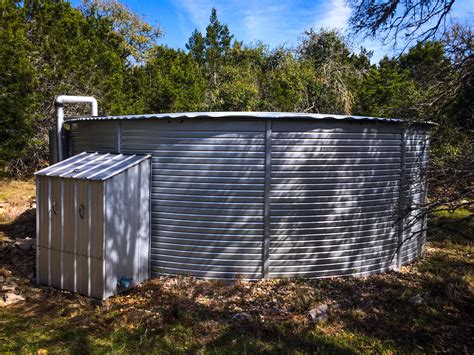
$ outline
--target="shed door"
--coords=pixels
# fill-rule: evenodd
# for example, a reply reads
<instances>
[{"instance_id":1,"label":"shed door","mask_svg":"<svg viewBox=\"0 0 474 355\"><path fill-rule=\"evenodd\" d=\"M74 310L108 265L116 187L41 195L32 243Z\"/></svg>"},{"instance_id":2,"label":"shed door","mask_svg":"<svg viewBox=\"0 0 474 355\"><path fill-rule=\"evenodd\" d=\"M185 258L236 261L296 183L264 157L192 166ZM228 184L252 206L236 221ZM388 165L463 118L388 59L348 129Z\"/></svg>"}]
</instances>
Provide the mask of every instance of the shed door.
<instances>
[{"instance_id":1,"label":"shed door","mask_svg":"<svg viewBox=\"0 0 474 355\"><path fill-rule=\"evenodd\" d=\"M60 288L61 284L60 270L61 260L60 253L62 240L61 225L62 211L61 188L61 180L54 177L37 177L37 215L39 220L38 231L38 247L39 263L37 272L39 282L45 284Z\"/></svg>"},{"instance_id":2,"label":"shed door","mask_svg":"<svg viewBox=\"0 0 474 355\"><path fill-rule=\"evenodd\" d=\"M68 290L96 297L102 298L103 231L103 199L101 182L63 178L62 185L63 219L62 223L61 262L61 268L57 267L57 272L62 278L62 288Z\"/></svg>"},{"instance_id":3,"label":"shed door","mask_svg":"<svg viewBox=\"0 0 474 355\"><path fill-rule=\"evenodd\" d=\"M88 282L89 278L88 263L88 251L91 219L89 199L89 192L88 188L89 182L86 180L76 180L75 197L75 203L76 211L75 213L76 229L76 291L83 294L88 294Z\"/></svg>"}]
</instances>

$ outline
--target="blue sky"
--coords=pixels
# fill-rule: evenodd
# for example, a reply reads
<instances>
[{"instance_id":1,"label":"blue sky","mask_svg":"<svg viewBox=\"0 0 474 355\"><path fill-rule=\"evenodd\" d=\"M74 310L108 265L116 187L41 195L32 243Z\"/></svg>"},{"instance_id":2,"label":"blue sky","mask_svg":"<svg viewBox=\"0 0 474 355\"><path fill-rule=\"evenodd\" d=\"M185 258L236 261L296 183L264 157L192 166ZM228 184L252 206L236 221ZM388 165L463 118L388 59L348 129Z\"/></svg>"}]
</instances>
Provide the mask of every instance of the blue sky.
<instances>
[{"instance_id":1,"label":"blue sky","mask_svg":"<svg viewBox=\"0 0 474 355\"><path fill-rule=\"evenodd\" d=\"M164 32L164 36L160 42L174 48L183 48L193 30L197 27L202 33L209 22L209 17L212 7L216 7L220 21L229 25L231 33L237 38L247 44L261 40L272 48L282 44L289 46L295 45L303 31L312 27L317 28L339 28L344 32L347 28L347 21L350 15L350 11L344 0L280 0L276 1L264 0L247 1L239 0L161 0L120 0L132 10L140 15L151 24L160 25ZM474 18L474 0L457 0L452 11L452 17L463 22ZM379 42L365 40L351 44L356 52L362 46L374 51L373 61L377 61L385 54L391 55L392 51L390 46L383 47Z\"/></svg>"}]
</instances>

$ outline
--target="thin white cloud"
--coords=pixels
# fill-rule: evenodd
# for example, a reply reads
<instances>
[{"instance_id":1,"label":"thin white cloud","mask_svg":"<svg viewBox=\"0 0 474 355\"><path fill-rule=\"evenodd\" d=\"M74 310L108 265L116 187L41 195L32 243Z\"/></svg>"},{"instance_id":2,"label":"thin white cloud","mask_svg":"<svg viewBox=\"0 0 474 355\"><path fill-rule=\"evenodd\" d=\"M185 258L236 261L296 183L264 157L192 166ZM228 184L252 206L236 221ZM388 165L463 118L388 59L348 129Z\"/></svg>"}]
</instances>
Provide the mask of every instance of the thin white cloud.
<instances>
[{"instance_id":1,"label":"thin white cloud","mask_svg":"<svg viewBox=\"0 0 474 355\"><path fill-rule=\"evenodd\" d=\"M249 1L233 0L179 0L175 2L176 9L185 15L196 28L203 31L209 22L209 17L212 7L216 7L220 21L227 24L237 40L242 40L247 43L262 41L271 47L275 47L282 44L294 45L302 33L311 27L318 29L322 27L327 28L335 28L346 29L350 11L344 0L336 0L312 2L303 0L282 0L278 1L272 0Z\"/></svg>"},{"instance_id":2,"label":"thin white cloud","mask_svg":"<svg viewBox=\"0 0 474 355\"><path fill-rule=\"evenodd\" d=\"M252 7L252 8L243 10L243 17L242 19L243 25L248 34L253 37L259 37L261 33L266 33L275 29L276 26L279 22L281 25L281 19L282 15L287 9L283 3L279 5L265 6Z\"/></svg>"},{"instance_id":3,"label":"thin white cloud","mask_svg":"<svg viewBox=\"0 0 474 355\"><path fill-rule=\"evenodd\" d=\"M321 6L317 10L319 13L316 18L314 25L315 28L336 28L344 30L348 27L348 20L351 14L351 10L346 4L344 0L332 0Z\"/></svg>"},{"instance_id":4,"label":"thin white cloud","mask_svg":"<svg viewBox=\"0 0 474 355\"><path fill-rule=\"evenodd\" d=\"M211 1L205 0L180 0L175 3L187 14L187 15L195 27L202 29L209 22L209 18L212 7L216 5Z\"/></svg>"},{"instance_id":5,"label":"thin white cloud","mask_svg":"<svg viewBox=\"0 0 474 355\"><path fill-rule=\"evenodd\" d=\"M243 11L242 24L246 37L252 41L260 40L272 46L276 46L289 41L293 42L302 30L298 18L301 14L301 10L292 8L291 1L281 1L275 4L275 2L263 1Z\"/></svg>"},{"instance_id":6,"label":"thin white cloud","mask_svg":"<svg viewBox=\"0 0 474 355\"><path fill-rule=\"evenodd\" d=\"M246 43L262 40L271 46L275 46L282 42L285 42L295 38L301 31L300 26L296 26L291 19L292 12L298 12L299 10L292 7L292 0L283 0L278 3L270 0L266 0L255 2L247 2L236 0L225 1L221 0L207 1L209 0L179 0L175 4L178 11L186 14L194 26L203 32L209 21L209 16L213 6L217 9L219 19L224 23L228 24L232 33L235 34L238 40L242 40Z\"/></svg>"}]
</instances>

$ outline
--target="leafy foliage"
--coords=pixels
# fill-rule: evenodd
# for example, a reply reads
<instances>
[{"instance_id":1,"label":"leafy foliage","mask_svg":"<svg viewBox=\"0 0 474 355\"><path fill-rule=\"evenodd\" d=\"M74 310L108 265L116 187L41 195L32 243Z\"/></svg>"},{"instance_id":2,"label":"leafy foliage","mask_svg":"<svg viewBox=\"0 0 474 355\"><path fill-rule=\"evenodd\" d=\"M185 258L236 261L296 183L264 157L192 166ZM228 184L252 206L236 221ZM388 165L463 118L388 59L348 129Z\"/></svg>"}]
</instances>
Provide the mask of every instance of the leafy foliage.
<instances>
[{"instance_id":1,"label":"leafy foliage","mask_svg":"<svg viewBox=\"0 0 474 355\"><path fill-rule=\"evenodd\" d=\"M145 81L141 83L142 96L146 98L145 106L147 111L157 112L198 111L201 109L204 95L205 85L205 79L198 67L191 54L190 54L160 46L154 48L150 55L147 65L141 68L145 73L144 77Z\"/></svg>"},{"instance_id":2,"label":"leafy foliage","mask_svg":"<svg viewBox=\"0 0 474 355\"><path fill-rule=\"evenodd\" d=\"M298 51L304 61L308 61L317 77L318 86L313 86L313 96L310 103L312 106L304 111L327 112L336 112L350 114L354 101L353 95L350 89L349 84L352 78L359 76L359 70L353 64L354 57L351 58L349 49L342 36L336 31L324 31L316 32L312 29L305 32L302 42Z\"/></svg>"},{"instance_id":3,"label":"leafy foliage","mask_svg":"<svg viewBox=\"0 0 474 355\"><path fill-rule=\"evenodd\" d=\"M13 1L5 1L0 3L0 104L1 111L0 116L1 123L0 128L0 165L4 165L15 159L18 154L24 153L26 144L32 136L31 114L33 109L36 83L34 79L33 69L28 57L28 44L26 36L27 28L21 20L21 15L17 10Z\"/></svg>"},{"instance_id":4,"label":"leafy foliage","mask_svg":"<svg viewBox=\"0 0 474 355\"><path fill-rule=\"evenodd\" d=\"M29 135L26 143L21 143L22 149L12 149L2 143L2 160L9 165L12 172L19 174L27 172L46 161L48 130L53 126L53 98L60 94L89 94L97 96L101 102L103 112L123 112L125 102L123 89L127 71L126 49L120 36L114 29L114 20L106 16L100 16L91 12L86 13L62 1L42 1L33 0L21 2L3 2L4 9L2 17L10 13L14 18L14 22L2 18L2 24L25 30L13 32L16 53L2 52L12 59L20 57L21 61L16 60L16 70L24 71L11 79L15 85L6 97L8 101L2 107L2 113L18 125L23 119L15 119L4 107L16 107L20 114L28 118L29 125L24 128L34 133ZM20 138L22 134L18 130L12 131L12 136ZM69 113L76 114L81 112L74 109ZM9 32L2 30L1 37ZM21 76L28 72L28 79ZM27 100L27 104L21 104L21 100ZM5 77L6 71L2 70L1 75Z\"/></svg>"},{"instance_id":5,"label":"leafy foliage","mask_svg":"<svg viewBox=\"0 0 474 355\"><path fill-rule=\"evenodd\" d=\"M149 49L155 45L157 40L162 34L162 30L158 27L154 27L144 21L137 15L129 10L122 4L115 0L83 0L82 12L88 17L107 18L112 22L111 28L117 35L121 43L123 50L123 56L127 58L130 63L139 62L143 62L146 58Z\"/></svg>"}]
</instances>

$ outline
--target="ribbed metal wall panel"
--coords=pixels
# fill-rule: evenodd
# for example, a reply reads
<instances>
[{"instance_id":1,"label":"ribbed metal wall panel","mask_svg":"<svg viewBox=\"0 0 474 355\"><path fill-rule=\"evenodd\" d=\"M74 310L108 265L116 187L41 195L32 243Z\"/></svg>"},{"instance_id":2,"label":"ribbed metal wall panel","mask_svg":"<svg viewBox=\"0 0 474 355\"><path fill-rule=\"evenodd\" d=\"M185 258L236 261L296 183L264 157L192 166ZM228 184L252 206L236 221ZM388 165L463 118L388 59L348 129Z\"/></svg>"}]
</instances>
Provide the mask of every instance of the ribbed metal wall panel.
<instances>
[{"instance_id":1,"label":"ribbed metal wall panel","mask_svg":"<svg viewBox=\"0 0 474 355\"><path fill-rule=\"evenodd\" d=\"M425 203L426 191L426 170L428 161L429 145L429 136L427 131L415 128L409 128L406 130L405 169L406 188L405 191L405 211L409 211L404 215L403 232L403 244L400 251L401 263L405 264L410 262L421 255L426 241L426 232L424 231L426 220L422 215L419 207Z\"/></svg>"},{"instance_id":2,"label":"ribbed metal wall panel","mask_svg":"<svg viewBox=\"0 0 474 355\"><path fill-rule=\"evenodd\" d=\"M121 141L122 152L133 153L145 151L153 155L152 161L151 214L152 219L151 265L152 273L188 274L197 276L225 278L239 275L251 279L261 278L262 252L264 185L264 121L238 121L222 122L185 121L122 122Z\"/></svg>"},{"instance_id":3,"label":"ribbed metal wall panel","mask_svg":"<svg viewBox=\"0 0 474 355\"><path fill-rule=\"evenodd\" d=\"M119 137L118 136L120 122L108 122L104 121L99 124L92 122L84 122L71 124L70 131L70 148L72 155L74 155L86 151L92 152L113 153L118 152Z\"/></svg>"},{"instance_id":4,"label":"ribbed metal wall panel","mask_svg":"<svg viewBox=\"0 0 474 355\"><path fill-rule=\"evenodd\" d=\"M420 139L427 141L427 126L409 129L403 137L404 128L398 123L340 120L314 121L231 117L227 120L198 118L151 120L82 121L73 123L72 145L74 154L86 150L108 149L112 152L152 154L151 220L151 274L186 274L202 277L231 278L239 276L249 279L265 277L320 277L342 275L364 275L396 267L397 257L393 258L399 238L407 238L408 217L403 223L404 233L399 232L400 199L402 195L411 204L424 198L424 180L416 185L414 179L427 161L427 146L422 150ZM408 263L420 254L424 241L423 237L404 243L400 256L400 263ZM95 131L106 132L106 140L88 132ZM402 163L402 147L406 148ZM402 183L402 174L408 178ZM411 229L421 228L419 223Z\"/></svg>"},{"instance_id":5,"label":"ribbed metal wall panel","mask_svg":"<svg viewBox=\"0 0 474 355\"><path fill-rule=\"evenodd\" d=\"M362 274L388 269L397 244L396 214L400 183L400 127L374 124L320 123L316 125L307 122L275 121L272 128L271 213L270 277L317 277Z\"/></svg>"}]
</instances>

